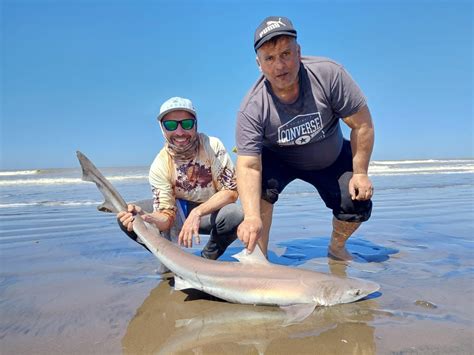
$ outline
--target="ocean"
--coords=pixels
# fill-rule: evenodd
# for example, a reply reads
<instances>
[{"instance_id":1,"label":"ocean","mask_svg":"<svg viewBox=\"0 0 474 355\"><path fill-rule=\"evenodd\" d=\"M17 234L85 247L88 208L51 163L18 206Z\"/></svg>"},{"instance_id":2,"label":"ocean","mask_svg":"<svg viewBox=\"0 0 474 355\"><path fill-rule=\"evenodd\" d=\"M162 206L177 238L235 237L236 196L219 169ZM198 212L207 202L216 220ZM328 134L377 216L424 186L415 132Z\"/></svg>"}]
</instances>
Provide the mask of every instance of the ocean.
<instances>
[{"instance_id":1,"label":"ocean","mask_svg":"<svg viewBox=\"0 0 474 355\"><path fill-rule=\"evenodd\" d=\"M94 184L82 181L80 169L48 169L0 172L0 354L42 353L149 353L166 349L165 353L282 353L286 350L304 354L318 347L334 353L389 354L473 353L474 317L473 243L474 225L474 159L434 160L372 161L369 172L375 188L373 215L348 242L348 249L362 257L362 262L343 263L330 261L326 256L332 217L311 185L295 181L285 190L275 208L270 240L270 262L373 280L381 285L380 293L367 300L349 305L334 306L324 312L320 310L302 324L287 327L277 326L272 308L225 304L202 296L189 302L181 291L173 291L167 279L156 273L157 260L120 231L113 215L96 211L102 199ZM128 202L152 197L147 177L149 167L101 168L100 169ZM231 255L242 248L237 240L224 255L224 260L233 260ZM246 330L245 324L256 327L252 333ZM226 328L226 336L213 336ZM189 252L198 253L201 246L195 246Z\"/></svg>"},{"instance_id":2,"label":"ocean","mask_svg":"<svg viewBox=\"0 0 474 355\"><path fill-rule=\"evenodd\" d=\"M36 213L47 212L47 208L66 207L81 208L97 205L101 197L95 193L95 188L92 184L82 181L80 167L72 169L47 169L12 171L0 171L0 209L6 213L13 211L21 213L21 209L37 208ZM373 161L370 166L370 175L377 191L392 189L401 190L419 188L447 187L462 185L472 185L472 178L474 171L474 159L460 159L458 160L416 160L394 161ZM101 168L102 173L115 185L128 201L150 198L151 194L148 183L148 167L128 167L124 168ZM299 194L314 193L312 186L299 182L294 182L284 193L289 194Z\"/></svg>"}]
</instances>

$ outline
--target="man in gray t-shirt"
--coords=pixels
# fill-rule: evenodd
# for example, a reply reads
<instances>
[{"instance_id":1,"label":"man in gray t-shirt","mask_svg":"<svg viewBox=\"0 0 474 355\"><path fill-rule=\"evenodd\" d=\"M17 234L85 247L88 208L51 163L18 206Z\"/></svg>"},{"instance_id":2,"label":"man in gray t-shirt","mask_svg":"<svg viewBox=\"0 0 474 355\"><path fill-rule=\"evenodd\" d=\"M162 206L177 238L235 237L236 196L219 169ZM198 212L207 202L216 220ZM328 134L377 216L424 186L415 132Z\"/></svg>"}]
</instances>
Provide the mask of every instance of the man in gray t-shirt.
<instances>
[{"instance_id":1,"label":"man in gray t-shirt","mask_svg":"<svg viewBox=\"0 0 474 355\"><path fill-rule=\"evenodd\" d=\"M237 116L236 138L238 151L237 168L237 183L245 217L238 230L238 236L251 252L257 243L266 256L274 203L287 184L296 179L301 179L314 185L327 207L333 210L333 229L328 254L335 259L349 260L353 258L345 247L346 241L359 226L371 216L373 186L367 174L374 138L374 131L371 116L361 90L342 66L327 58L313 57L302 57L296 38L296 32L290 20L284 17L267 17L255 31L254 46L257 56L257 63L263 75L257 81L243 100ZM344 140L340 125L340 118L352 129L350 142Z\"/></svg>"}]
</instances>

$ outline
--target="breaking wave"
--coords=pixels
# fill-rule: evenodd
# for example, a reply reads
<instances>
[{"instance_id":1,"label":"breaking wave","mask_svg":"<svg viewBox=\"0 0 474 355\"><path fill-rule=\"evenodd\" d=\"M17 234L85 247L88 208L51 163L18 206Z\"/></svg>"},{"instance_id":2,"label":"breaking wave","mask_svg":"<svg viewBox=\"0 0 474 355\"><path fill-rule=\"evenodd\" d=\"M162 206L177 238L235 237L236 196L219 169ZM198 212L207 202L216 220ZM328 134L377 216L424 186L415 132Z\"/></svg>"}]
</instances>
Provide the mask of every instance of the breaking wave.
<instances>
[{"instance_id":1,"label":"breaking wave","mask_svg":"<svg viewBox=\"0 0 474 355\"><path fill-rule=\"evenodd\" d=\"M91 184L88 182L86 182L79 178L63 178L59 177L57 178L40 178L20 179L16 179L0 180L0 186L5 186L28 185L66 185L87 184ZM117 182L124 181L130 181L145 180L149 179L147 175L125 175L123 176L113 176L107 177L108 180Z\"/></svg>"}]
</instances>

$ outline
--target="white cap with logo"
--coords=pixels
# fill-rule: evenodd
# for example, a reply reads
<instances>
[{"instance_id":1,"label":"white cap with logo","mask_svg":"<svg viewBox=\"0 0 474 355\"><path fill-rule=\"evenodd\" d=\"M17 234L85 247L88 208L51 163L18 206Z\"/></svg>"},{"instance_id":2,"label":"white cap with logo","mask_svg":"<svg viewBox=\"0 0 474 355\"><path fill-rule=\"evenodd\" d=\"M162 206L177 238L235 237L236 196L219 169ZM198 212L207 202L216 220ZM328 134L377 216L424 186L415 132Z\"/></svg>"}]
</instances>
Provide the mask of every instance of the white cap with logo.
<instances>
[{"instance_id":1,"label":"white cap with logo","mask_svg":"<svg viewBox=\"0 0 474 355\"><path fill-rule=\"evenodd\" d=\"M183 110L193 114L195 118L197 117L196 112L192 103L189 99L178 97L172 97L163 103L160 108L160 112L157 118L160 122L164 116L170 112L178 110Z\"/></svg>"}]
</instances>

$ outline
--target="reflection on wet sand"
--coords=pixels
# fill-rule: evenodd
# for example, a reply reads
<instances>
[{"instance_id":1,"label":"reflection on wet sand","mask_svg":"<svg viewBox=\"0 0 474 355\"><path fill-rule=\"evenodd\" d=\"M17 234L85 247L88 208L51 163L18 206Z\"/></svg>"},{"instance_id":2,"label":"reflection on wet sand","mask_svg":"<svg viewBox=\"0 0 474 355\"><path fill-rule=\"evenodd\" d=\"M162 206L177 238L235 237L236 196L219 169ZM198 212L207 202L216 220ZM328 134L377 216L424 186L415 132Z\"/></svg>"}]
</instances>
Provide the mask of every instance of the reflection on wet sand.
<instances>
[{"instance_id":1,"label":"reflection on wet sand","mask_svg":"<svg viewBox=\"0 0 474 355\"><path fill-rule=\"evenodd\" d=\"M375 354L374 328L366 323L373 320L378 305L374 299L328 307L317 307L313 314L301 323L285 326L285 314L276 307L244 305L226 303L196 290L176 291L171 287L172 278L160 283L139 308L128 326L122 342L124 354L143 353L193 353L197 351L204 354L213 353L290 353L297 349L299 353L315 353L348 354Z\"/></svg>"}]
</instances>

